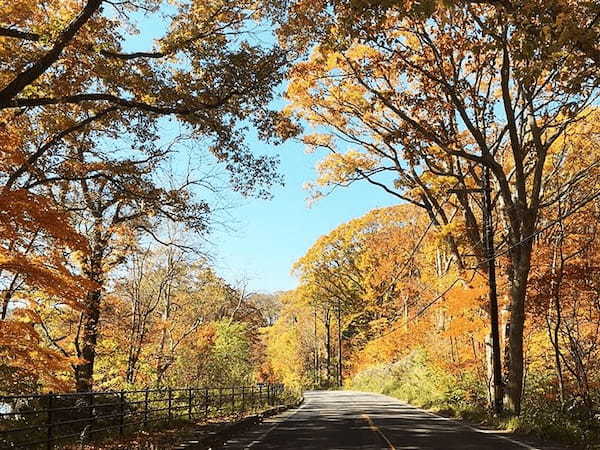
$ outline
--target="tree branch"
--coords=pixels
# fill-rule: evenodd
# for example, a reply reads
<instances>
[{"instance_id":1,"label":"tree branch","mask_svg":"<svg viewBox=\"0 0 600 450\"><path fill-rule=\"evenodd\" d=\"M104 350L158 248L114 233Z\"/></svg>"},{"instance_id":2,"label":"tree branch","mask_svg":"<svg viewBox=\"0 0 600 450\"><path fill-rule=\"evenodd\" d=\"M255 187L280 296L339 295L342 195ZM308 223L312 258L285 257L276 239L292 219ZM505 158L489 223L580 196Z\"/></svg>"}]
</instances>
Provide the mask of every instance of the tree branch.
<instances>
[{"instance_id":1,"label":"tree branch","mask_svg":"<svg viewBox=\"0 0 600 450\"><path fill-rule=\"evenodd\" d=\"M110 107L93 116L87 118L77 123L55 135L54 137L36 150L27 160L27 161L14 171L9 177L3 189L6 190L10 190L12 186L20 176L22 176L43 154L70 134L83 128L94 121L100 119L118 108L116 107Z\"/></svg>"},{"instance_id":2,"label":"tree branch","mask_svg":"<svg viewBox=\"0 0 600 450\"><path fill-rule=\"evenodd\" d=\"M134 100L128 100L111 94L103 93L90 93L59 97L23 98L19 98L2 102L0 97L0 110L3 106L4 108L33 107L60 104L77 104L89 101L104 101L127 108L131 108L158 114L167 114L188 115L203 110L218 108L223 105L231 98L239 92L234 91L212 103L199 103L198 106L190 107L165 106L153 105Z\"/></svg>"},{"instance_id":3,"label":"tree branch","mask_svg":"<svg viewBox=\"0 0 600 450\"><path fill-rule=\"evenodd\" d=\"M85 6L81 11L67 26L61 33L51 49L38 60L21 73L17 74L15 78L5 87L0 92L0 108L5 107L9 101L22 91L26 87L38 79L60 56L63 50L81 28L101 6L103 0L88 0Z\"/></svg>"},{"instance_id":4,"label":"tree branch","mask_svg":"<svg viewBox=\"0 0 600 450\"><path fill-rule=\"evenodd\" d=\"M0 36L7 37L15 38L32 41L39 41L40 35L36 33L28 32L20 30L15 28L5 27L0 27Z\"/></svg>"}]
</instances>

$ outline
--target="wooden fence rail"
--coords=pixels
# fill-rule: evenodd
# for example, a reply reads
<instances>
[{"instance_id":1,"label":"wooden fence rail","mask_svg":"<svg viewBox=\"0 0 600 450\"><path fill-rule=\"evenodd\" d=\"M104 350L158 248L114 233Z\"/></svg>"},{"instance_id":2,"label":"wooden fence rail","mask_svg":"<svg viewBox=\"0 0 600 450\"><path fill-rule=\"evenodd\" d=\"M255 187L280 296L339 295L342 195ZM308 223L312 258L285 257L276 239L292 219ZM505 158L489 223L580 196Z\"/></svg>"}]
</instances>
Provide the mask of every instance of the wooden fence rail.
<instances>
[{"instance_id":1,"label":"wooden fence rail","mask_svg":"<svg viewBox=\"0 0 600 450\"><path fill-rule=\"evenodd\" d=\"M278 404L284 387L279 384L258 384L249 386L153 389L98 392L8 396L0 396L0 448L11 448L52 449L58 444L91 442L98 436L116 432L120 435L153 426L164 425L176 421L194 421L242 413Z\"/></svg>"}]
</instances>

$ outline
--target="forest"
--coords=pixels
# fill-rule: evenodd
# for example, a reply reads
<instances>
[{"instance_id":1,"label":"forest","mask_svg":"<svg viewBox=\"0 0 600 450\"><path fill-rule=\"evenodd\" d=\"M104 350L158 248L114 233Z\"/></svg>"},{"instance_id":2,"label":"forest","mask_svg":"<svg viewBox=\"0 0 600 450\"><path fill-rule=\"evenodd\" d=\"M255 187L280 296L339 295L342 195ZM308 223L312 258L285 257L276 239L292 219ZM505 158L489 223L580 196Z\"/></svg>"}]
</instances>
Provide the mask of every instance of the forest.
<instances>
[{"instance_id":1,"label":"forest","mask_svg":"<svg viewBox=\"0 0 600 450\"><path fill-rule=\"evenodd\" d=\"M280 383L293 393L309 389L349 389L384 393L411 403L462 417L583 445L600 439L600 2L592 0L15 0L0 3L0 395ZM268 201L294 167L284 167L269 149L293 140L320 159L306 187L310 203L334 197L339 190L362 184L389 197L395 205L373 210L325 232L290 268L299 283L286 292L253 292L245 280L229 281L212 258L209 242L215 232L229 232L230 196Z\"/></svg>"}]
</instances>

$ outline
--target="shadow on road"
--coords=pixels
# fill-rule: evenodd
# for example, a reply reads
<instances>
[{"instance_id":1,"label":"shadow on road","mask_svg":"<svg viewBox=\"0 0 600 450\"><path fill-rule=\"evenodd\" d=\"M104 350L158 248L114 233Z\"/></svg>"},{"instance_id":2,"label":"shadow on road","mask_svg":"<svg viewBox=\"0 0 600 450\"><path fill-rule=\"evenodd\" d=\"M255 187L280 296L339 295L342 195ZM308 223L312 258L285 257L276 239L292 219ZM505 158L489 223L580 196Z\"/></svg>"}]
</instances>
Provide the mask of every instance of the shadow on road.
<instances>
[{"instance_id":1,"label":"shadow on road","mask_svg":"<svg viewBox=\"0 0 600 450\"><path fill-rule=\"evenodd\" d=\"M304 406L283 416L264 423L256 429L225 443L224 449L292 449L296 450L351 449L438 449L443 450L534 449L539 448L485 431L478 431L450 420L432 415L404 404L389 397L376 394L346 391L321 391L306 393Z\"/></svg>"}]
</instances>

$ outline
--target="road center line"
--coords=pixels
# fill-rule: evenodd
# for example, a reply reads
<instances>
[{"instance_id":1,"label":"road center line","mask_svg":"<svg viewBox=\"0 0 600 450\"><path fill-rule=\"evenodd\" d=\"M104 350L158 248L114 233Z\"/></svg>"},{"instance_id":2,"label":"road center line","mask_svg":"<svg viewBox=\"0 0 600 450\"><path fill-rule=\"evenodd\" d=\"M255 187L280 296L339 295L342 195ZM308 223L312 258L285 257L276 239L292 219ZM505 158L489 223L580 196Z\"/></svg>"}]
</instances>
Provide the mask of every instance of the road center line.
<instances>
[{"instance_id":1,"label":"road center line","mask_svg":"<svg viewBox=\"0 0 600 450\"><path fill-rule=\"evenodd\" d=\"M389 439L387 437L381 430L372 420L367 414L362 414L362 416L368 423L371 430L379 434L381 438L385 441L389 448L389 450L396 450L396 449Z\"/></svg>"}]
</instances>

